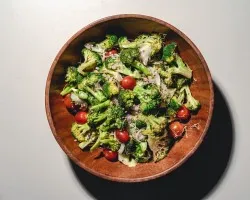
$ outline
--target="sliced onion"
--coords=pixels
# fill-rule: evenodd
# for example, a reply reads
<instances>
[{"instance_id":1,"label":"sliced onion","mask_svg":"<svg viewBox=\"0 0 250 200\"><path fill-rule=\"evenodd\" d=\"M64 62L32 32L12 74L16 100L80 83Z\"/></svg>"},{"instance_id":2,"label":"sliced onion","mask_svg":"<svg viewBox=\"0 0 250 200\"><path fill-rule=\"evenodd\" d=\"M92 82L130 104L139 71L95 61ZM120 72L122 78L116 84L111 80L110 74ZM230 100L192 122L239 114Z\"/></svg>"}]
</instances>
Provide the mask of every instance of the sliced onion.
<instances>
[{"instance_id":1,"label":"sliced onion","mask_svg":"<svg viewBox=\"0 0 250 200\"><path fill-rule=\"evenodd\" d=\"M135 167L137 163L134 159L129 160L129 159L126 155L120 154L118 154L118 160L129 167Z\"/></svg>"},{"instance_id":2,"label":"sliced onion","mask_svg":"<svg viewBox=\"0 0 250 200\"><path fill-rule=\"evenodd\" d=\"M143 44L139 49L140 55L140 59L144 65L147 65L148 61L149 61L152 49L150 45L146 44Z\"/></svg>"},{"instance_id":3,"label":"sliced onion","mask_svg":"<svg viewBox=\"0 0 250 200\"><path fill-rule=\"evenodd\" d=\"M120 146L120 147L118 151L119 154L122 154L125 148L125 144L122 143Z\"/></svg>"},{"instance_id":4,"label":"sliced onion","mask_svg":"<svg viewBox=\"0 0 250 200\"><path fill-rule=\"evenodd\" d=\"M71 93L71 99L74 103L79 105L85 103L85 102L78 97L75 93Z\"/></svg>"}]
</instances>

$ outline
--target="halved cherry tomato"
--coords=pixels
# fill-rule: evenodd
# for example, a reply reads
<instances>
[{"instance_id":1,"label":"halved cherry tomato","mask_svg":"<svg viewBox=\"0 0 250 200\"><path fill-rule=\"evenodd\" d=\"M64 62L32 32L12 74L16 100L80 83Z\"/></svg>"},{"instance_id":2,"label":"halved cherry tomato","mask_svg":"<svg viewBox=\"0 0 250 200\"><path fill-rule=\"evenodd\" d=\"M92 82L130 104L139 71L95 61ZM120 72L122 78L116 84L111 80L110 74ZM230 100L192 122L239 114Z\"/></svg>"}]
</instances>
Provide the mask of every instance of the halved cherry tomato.
<instances>
[{"instance_id":1,"label":"halved cherry tomato","mask_svg":"<svg viewBox=\"0 0 250 200\"><path fill-rule=\"evenodd\" d=\"M123 78L121 82L121 86L125 89L128 89L133 90L133 88L134 88L136 84L136 80L132 77L131 76L127 76Z\"/></svg>"},{"instance_id":2,"label":"halved cherry tomato","mask_svg":"<svg viewBox=\"0 0 250 200\"><path fill-rule=\"evenodd\" d=\"M188 120L190 117L190 112L185 106L181 106L178 111L176 116L177 116L178 119L183 120Z\"/></svg>"},{"instance_id":3,"label":"halved cherry tomato","mask_svg":"<svg viewBox=\"0 0 250 200\"><path fill-rule=\"evenodd\" d=\"M76 122L79 124L85 124L87 121L87 112L80 111L76 113L75 118Z\"/></svg>"},{"instance_id":4,"label":"halved cherry tomato","mask_svg":"<svg viewBox=\"0 0 250 200\"><path fill-rule=\"evenodd\" d=\"M106 58L118 53L117 50L113 49L112 50L105 52L105 58Z\"/></svg>"},{"instance_id":5,"label":"halved cherry tomato","mask_svg":"<svg viewBox=\"0 0 250 200\"><path fill-rule=\"evenodd\" d=\"M173 138L177 139L177 138L181 137L184 131L184 127L183 124L179 123L181 122L175 121L173 122L171 122L169 126L170 131L170 135L171 134Z\"/></svg>"},{"instance_id":6,"label":"halved cherry tomato","mask_svg":"<svg viewBox=\"0 0 250 200\"><path fill-rule=\"evenodd\" d=\"M74 109L74 104L72 100L71 99L71 94L67 94L64 98L64 103L66 107L66 108L70 109Z\"/></svg>"},{"instance_id":7,"label":"halved cherry tomato","mask_svg":"<svg viewBox=\"0 0 250 200\"><path fill-rule=\"evenodd\" d=\"M103 149L103 153L105 158L110 161L116 161L118 157L118 153L108 149Z\"/></svg>"},{"instance_id":8,"label":"halved cherry tomato","mask_svg":"<svg viewBox=\"0 0 250 200\"><path fill-rule=\"evenodd\" d=\"M129 141L130 137L129 138L129 133L125 130L116 130L115 133L116 138L122 143L125 143Z\"/></svg>"}]
</instances>

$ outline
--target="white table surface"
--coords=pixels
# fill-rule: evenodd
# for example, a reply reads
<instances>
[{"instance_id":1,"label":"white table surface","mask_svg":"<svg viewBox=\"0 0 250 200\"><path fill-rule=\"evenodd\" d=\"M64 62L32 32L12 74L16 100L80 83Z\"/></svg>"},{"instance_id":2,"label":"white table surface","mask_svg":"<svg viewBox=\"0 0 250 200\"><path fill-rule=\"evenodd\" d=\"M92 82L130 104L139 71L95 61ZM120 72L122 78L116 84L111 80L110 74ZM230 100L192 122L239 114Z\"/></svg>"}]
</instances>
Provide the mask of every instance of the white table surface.
<instances>
[{"instance_id":1,"label":"white table surface","mask_svg":"<svg viewBox=\"0 0 250 200\"><path fill-rule=\"evenodd\" d=\"M27 0L0 0L0 55L1 61L0 86L1 90L0 107L2 113L0 117L1 128L0 149L0 200L35 200L102 199L164 199L209 199L246 200L250 199L250 161L249 104L250 68L249 64L250 48L250 1L246 0L233 1L225 0L212 0L208 1L194 0L156 0L152 1L140 0L70 0L45 0L41 1ZM184 166L169 176L149 183L129 185L108 182L92 176L71 164L52 136L46 117L44 105L44 93L46 78L52 61L63 44L76 32L89 23L102 17L123 13L137 13L149 15L162 19L172 24L188 35L201 51L205 58L211 71L216 87L215 104L215 114L206 142L201 147L196 156L192 157Z\"/></svg>"}]
</instances>

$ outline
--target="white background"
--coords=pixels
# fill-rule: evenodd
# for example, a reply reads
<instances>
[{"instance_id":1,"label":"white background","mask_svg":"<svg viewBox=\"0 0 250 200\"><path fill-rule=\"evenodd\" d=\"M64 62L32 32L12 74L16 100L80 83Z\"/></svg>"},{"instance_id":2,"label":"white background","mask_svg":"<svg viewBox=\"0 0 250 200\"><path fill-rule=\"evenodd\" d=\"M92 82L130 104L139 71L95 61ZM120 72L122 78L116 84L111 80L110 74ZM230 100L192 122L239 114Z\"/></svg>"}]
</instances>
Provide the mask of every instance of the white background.
<instances>
[{"instance_id":1,"label":"white background","mask_svg":"<svg viewBox=\"0 0 250 200\"><path fill-rule=\"evenodd\" d=\"M0 147L0 200L11 200L18 199L22 200L87 199L105 199L102 194L96 194L93 188L96 184L96 190L103 188L102 192L112 194L115 186L86 174L81 183L77 177L69 161L54 139L47 122L44 105L44 91L47 74L55 56L65 42L76 32L84 26L93 21L109 15L125 13L134 13L150 15L165 20L183 31L200 49L207 62L216 85L225 96L232 114L233 132L233 143L228 165L217 184L207 191L207 195L199 196L209 199L246 200L250 198L250 165L249 148L250 144L249 121L249 105L250 67L249 63L250 51L250 4L248 0L233 1L225 0L212 0L208 1L194 0L156 0L152 1L140 0L70 0L45 0L41 1L27 0L18 1L8 0L0 0L0 86L1 90L0 107L1 112L0 119L1 130ZM180 178L178 188L167 188L163 185L156 185L166 191L166 199L168 195L167 190L176 190L180 194L185 186ZM218 118L217 125L223 130L225 120ZM198 164L191 169L192 173L201 170ZM216 160L211 164L211 168L216 170ZM133 193L124 186L124 193ZM206 180L202 180L199 185L206 185ZM199 188L195 188L189 193L196 193ZM212 176L213 171L207 170L206 173ZM125 195L120 194L122 200ZM208 134L217 134L215 131ZM189 185L193 184L191 179ZM135 187L140 188L137 184Z\"/></svg>"}]
</instances>

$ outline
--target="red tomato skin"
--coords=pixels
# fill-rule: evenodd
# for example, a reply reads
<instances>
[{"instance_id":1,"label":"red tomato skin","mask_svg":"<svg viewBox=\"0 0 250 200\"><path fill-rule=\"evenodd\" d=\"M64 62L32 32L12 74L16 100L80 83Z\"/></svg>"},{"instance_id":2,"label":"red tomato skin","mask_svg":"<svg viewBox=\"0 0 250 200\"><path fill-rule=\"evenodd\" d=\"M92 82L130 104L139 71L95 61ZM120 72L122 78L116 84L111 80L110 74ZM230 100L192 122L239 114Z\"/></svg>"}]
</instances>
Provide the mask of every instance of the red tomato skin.
<instances>
[{"instance_id":1,"label":"red tomato skin","mask_svg":"<svg viewBox=\"0 0 250 200\"><path fill-rule=\"evenodd\" d=\"M103 149L103 153L105 158L110 161L115 162L113 161L117 161L118 157L118 153L109 149Z\"/></svg>"},{"instance_id":2,"label":"red tomato skin","mask_svg":"<svg viewBox=\"0 0 250 200\"><path fill-rule=\"evenodd\" d=\"M107 58L113 55L118 53L116 49L111 49L113 50L110 50L106 52L105 53L105 58Z\"/></svg>"},{"instance_id":3,"label":"red tomato skin","mask_svg":"<svg viewBox=\"0 0 250 200\"><path fill-rule=\"evenodd\" d=\"M79 124L85 124L87 121L87 112L80 111L76 113L75 118L76 122Z\"/></svg>"},{"instance_id":4,"label":"red tomato skin","mask_svg":"<svg viewBox=\"0 0 250 200\"><path fill-rule=\"evenodd\" d=\"M74 109L74 104L72 100L71 99L71 94L67 94L64 98L64 103L66 107L66 108L70 109Z\"/></svg>"},{"instance_id":5,"label":"red tomato skin","mask_svg":"<svg viewBox=\"0 0 250 200\"><path fill-rule=\"evenodd\" d=\"M190 117L190 112L185 106L181 106L178 111L176 115L178 119L185 121L187 121Z\"/></svg>"},{"instance_id":6,"label":"red tomato skin","mask_svg":"<svg viewBox=\"0 0 250 200\"><path fill-rule=\"evenodd\" d=\"M184 127L183 124L182 124L178 121L173 121L175 122L171 122L169 126L170 133L172 137L176 139L182 136L184 131Z\"/></svg>"},{"instance_id":7,"label":"red tomato skin","mask_svg":"<svg viewBox=\"0 0 250 200\"><path fill-rule=\"evenodd\" d=\"M133 90L133 89L136 85L136 81L133 77L129 76L127 76L123 78L120 84L121 84L121 85L124 89L128 89Z\"/></svg>"},{"instance_id":8,"label":"red tomato skin","mask_svg":"<svg viewBox=\"0 0 250 200\"><path fill-rule=\"evenodd\" d=\"M125 130L116 130L115 135L118 140L122 143L126 143L130 140L129 133Z\"/></svg>"}]
</instances>

